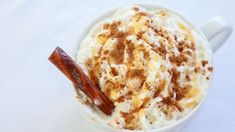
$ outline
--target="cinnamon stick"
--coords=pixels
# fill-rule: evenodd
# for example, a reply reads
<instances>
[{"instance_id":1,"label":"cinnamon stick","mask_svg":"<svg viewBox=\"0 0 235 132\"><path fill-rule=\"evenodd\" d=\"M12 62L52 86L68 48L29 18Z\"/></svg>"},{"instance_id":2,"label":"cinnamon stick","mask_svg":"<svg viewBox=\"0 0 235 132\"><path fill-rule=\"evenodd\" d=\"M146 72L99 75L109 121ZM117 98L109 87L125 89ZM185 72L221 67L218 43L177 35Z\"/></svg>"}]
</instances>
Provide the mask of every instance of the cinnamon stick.
<instances>
[{"instance_id":1,"label":"cinnamon stick","mask_svg":"<svg viewBox=\"0 0 235 132\"><path fill-rule=\"evenodd\" d=\"M61 48L57 47L48 59L68 78L72 81L76 89L79 89L83 91L93 102L101 111L108 115L110 115L115 107L113 103L101 92L99 88L97 88L94 84L77 64L72 59L72 58L67 55Z\"/></svg>"}]
</instances>

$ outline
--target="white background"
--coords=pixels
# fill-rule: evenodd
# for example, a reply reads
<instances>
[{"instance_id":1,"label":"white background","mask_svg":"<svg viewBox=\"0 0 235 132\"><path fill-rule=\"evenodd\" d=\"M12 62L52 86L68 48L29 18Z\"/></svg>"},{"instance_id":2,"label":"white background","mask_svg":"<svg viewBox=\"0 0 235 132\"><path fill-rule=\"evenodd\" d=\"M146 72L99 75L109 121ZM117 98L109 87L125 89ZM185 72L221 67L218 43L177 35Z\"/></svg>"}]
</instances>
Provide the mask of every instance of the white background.
<instances>
[{"instance_id":1,"label":"white background","mask_svg":"<svg viewBox=\"0 0 235 132\"><path fill-rule=\"evenodd\" d=\"M138 3L150 3L167 7L181 13L188 18L198 26L202 25L208 19L214 16L220 15L224 17L231 25L235 26L235 4L233 0L137 0L101 0L63 0L65 1L49 0L42 1L38 0L17 0L13 1L7 0L0 0L0 132L90 132L90 126L85 125L79 115L79 111L77 107L77 102L73 95L73 91L69 81L46 59L56 46L60 46L71 55L76 49L78 38L84 29L94 18L111 9L125 4ZM192 132L202 132L211 131L215 132L226 131L235 131L235 73L235 37L233 33L224 46L214 55L214 77L210 93L199 114L183 131Z\"/></svg>"}]
</instances>

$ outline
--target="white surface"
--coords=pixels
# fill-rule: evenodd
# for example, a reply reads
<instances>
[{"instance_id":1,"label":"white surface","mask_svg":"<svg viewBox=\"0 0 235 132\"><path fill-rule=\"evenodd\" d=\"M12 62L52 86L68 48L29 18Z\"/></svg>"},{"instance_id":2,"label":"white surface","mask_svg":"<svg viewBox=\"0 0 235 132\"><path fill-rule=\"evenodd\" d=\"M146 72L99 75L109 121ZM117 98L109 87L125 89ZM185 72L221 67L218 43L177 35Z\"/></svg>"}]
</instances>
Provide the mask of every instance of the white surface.
<instances>
[{"instance_id":1,"label":"white surface","mask_svg":"<svg viewBox=\"0 0 235 132\"><path fill-rule=\"evenodd\" d=\"M70 83L47 59L52 50L58 45L71 54L76 50L78 37L88 24L97 16L113 8L126 4L137 3L137 1L115 0L104 1L98 0L81 0L61 1L53 0L49 1L17 0L13 1L7 0L6 1L0 0L0 58L1 62L0 69L0 132L58 132L91 132L90 126L86 125L80 118L76 100L73 95ZM235 131L235 104L234 100L235 86L235 61L233 60L235 56L235 36L233 33L229 40L216 53L214 57L214 78L209 96L200 111L199 115L182 131L193 132L198 132L211 131L215 132L226 131ZM150 0L144 3L151 3L167 7L184 14L196 24L201 25L208 19L217 15L223 16L231 25L235 26L235 10L234 6L235 2L232 0L223 0L215 2L215 0L182 0L178 1L174 0L166 0L162 1ZM138 3L143 3L145 0L138 0Z\"/></svg>"}]
</instances>

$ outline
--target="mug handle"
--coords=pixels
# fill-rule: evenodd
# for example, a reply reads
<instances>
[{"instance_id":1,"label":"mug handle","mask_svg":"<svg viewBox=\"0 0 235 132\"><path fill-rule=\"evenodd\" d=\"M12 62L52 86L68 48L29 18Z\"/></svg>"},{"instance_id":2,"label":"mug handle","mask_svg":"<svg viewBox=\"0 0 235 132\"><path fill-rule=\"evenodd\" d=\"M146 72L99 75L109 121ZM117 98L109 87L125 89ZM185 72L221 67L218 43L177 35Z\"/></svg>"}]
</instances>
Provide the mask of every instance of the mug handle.
<instances>
[{"instance_id":1,"label":"mug handle","mask_svg":"<svg viewBox=\"0 0 235 132\"><path fill-rule=\"evenodd\" d=\"M211 19L205 24L201 27L202 32L204 33L210 44L213 52L214 53L220 48L229 37L231 35L233 28L229 25L226 22L222 17L218 16L216 17Z\"/></svg>"}]
</instances>

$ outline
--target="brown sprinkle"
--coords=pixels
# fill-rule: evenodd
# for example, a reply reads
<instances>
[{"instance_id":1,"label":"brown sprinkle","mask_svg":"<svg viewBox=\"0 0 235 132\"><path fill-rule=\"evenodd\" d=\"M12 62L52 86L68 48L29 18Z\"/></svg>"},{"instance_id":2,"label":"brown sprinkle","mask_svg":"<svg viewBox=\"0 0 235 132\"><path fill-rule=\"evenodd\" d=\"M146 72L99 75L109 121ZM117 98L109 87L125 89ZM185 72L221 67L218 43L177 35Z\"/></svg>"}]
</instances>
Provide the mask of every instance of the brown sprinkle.
<instances>
[{"instance_id":1,"label":"brown sprinkle","mask_svg":"<svg viewBox=\"0 0 235 132\"><path fill-rule=\"evenodd\" d=\"M104 29L108 29L110 26L110 24L108 23L104 24L103 27Z\"/></svg>"},{"instance_id":2,"label":"brown sprinkle","mask_svg":"<svg viewBox=\"0 0 235 132\"><path fill-rule=\"evenodd\" d=\"M187 81L191 81L191 79L189 75L186 75L185 77Z\"/></svg>"},{"instance_id":3,"label":"brown sprinkle","mask_svg":"<svg viewBox=\"0 0 235 132\"><path fill-rule=\"evenodd\" d=\"M203 67L207 64L208 64L208 61L207 60L203 60L201 63Z\"/></svg>"},{"instance_id":4,"label":"brown sprinkle","mask_svg":"<svg viewBox=\"0 0 235 132\"><path fill-rule=\"evenodd\" d=\"M139 11L139 8L137 7L133 7L134 12L135 11Z\"/></svg>"},{"instance_id":5,"label":"brown sprinkle","mask_svg":"<svg viewBox=\"0 0 235 132\"><path fill-rule=\"evenodd\" d=\"M184 41L180 41L178 44L178 48L177 46L179 52L182 52L185 48L186 46Z\"/></svg>"},{"instance_id":6,"label":"brown sprinkle","mask_svg":"<svg viewBox=\"0 0 235 132\"><path fill-rule=\"evenodd\" d=\"M143 34L146 32L144 31L140 31L137 35L137 40L141 39Z\"/></svg>"},{"instance_id":7,"label":"brown sprinkle","mask_svg":"<svg viewBox=\"0 0 235 132\"><path fill-rule=\"evenodd\" d=\"M200 69L199 67L195 67L194 70L195 73L197 73L201 70Z\"/></svg>"},{"instance_id":8,"label":"brown sprinkle","mask_svg":"<svg viewBox=\"0 0 235 132\"><path fill-rule=\"evenodd\" d=\"M125 128L124 126L125 129L134 130L136 126L136 124L134 122L135 118L136 118L134 114L132 113L133 114L121 112L122 115L125 120Z\"/></svg>"},{"instance_id":9,"label":"brown sprinkle","mask_svg":"<svg viewBox=\"0 0 235 132\"><path fill-rule=\"evenodd\" d=\"M175 69L177 68L172 68L170 72L170 73L172 77L171 76L171 81L173 85L172 89L173 91L176 95L176 99L177 101L182 99L188 91L190 87L190 86L181 87L178 82L178 81L180 77L180 72Z\"/></svg>"},{"instance_id":10,"label":"brown sprinkle","mask_svg":"<svg viewBox=\"0 0 235 132\"><path fill-rule=\"evenodd\" d=\"M128 63L131 63L134 59L133 51L135 48L134 44L129 41L127 41L126 45L126 47L127 45L126 52L128 55Z\"/></svg>"},{"instance_id":11,"label":"brown sprinkle","mask_svg":"<svg viewBox=\"0 0 235 132\"><path fill-rule=\"evenodd\" d=\"M161 81L158 87L156 92L154 94L154 98L158 97L164 88L165 84L166 84L166 80L162 80L164 81Z\"/></svg>"},{"instance_id":12,"label":"brown sprinkle","mask_svg":"<svg viewBox=\"0 0 235 132\"><path fill-rule=\"evenodd\" d=\"M118 75L118 71L114 68L111 68L111 72L113 76L117 76Z\"/></svg>"},{"instance_id":13,"label":"brown sprinkle","mask_svg":"<svg viewBox=\"0 0 235 132\"><path fill-rule=\"evenodd\" d=\"M180 72L175 69L177 68L172 68L170 72L170 73L172 77L171 78L171 82L174 84L178 84L178 80L180 76Z\"/></svg>"},{"instance_id":14,"label":"brown sprinkle","mask_svg":"<svg viewBox=\"0 0 235 132\"><path fill-rule=\"evenodd\" d=\"M213 71L213 67L208 67L208 69L211 73Z\"/></svg>"},{"instance_id":15,"label":"brown sprinkle","mask_svg":"<svg viewBox=\"0 0 235 132\"><path fill-rule=\"evenodd\" d=\"M115 64L122 64L124 57L124 53L125 45L122 43L116 43L118 44L115 44L114 43L113 48L110 53L110 58L108 58L113 60Z\"/></svg>"},{"instance_id":16,"label":"brown sprinkle","mask_svg":"<svg viewBox=\"0 0 235 132\"><path fill-rule=\"evenodd\" d=\"M179 56L177 56L173 55L169 57L171 63L175 63L178 67L179 66L184 62L187 62L187 56L186 55L181 53Z\"/></svg>"},{"instance_id":17,"label":"brown sprinkle","mask_svg":"<svg viewBox=\"0 0 235 132\"><path fill-rule=\"evenodd\" d=\"M144 69L133 69L128 72L128 77L133 78L138 78L144 81L146 79L145 74L145 73Z\"/></svg>"},{"instance_id":18,"label":"brown sprinkle","mask_svg":"<svg viewBox=\"0 0 235 132\"><path fill-rule=\"evenodd\" d=\"M167 97L163 98L163 100L161 102L166 105L168 106L172 106L176 108L181 112L183 111L183 108L174 100L169 97Z\"/></svg>"},{"instance_id":19,"label":"brown sprinkle","mask_svg":"<svg viewBox=\"0 0 235 132\"><path fill-rule=\"evenodd\" d=\"M164 59L166 56L167 52L166 47L162 44L161 43L159 47L158 48L155 44L151 44L152 48L152 50L156 52L162 56Z\"/></svg>"},{"instance_id":20,"label":"brown sprinkle","mask_svg":"<svg viewBox=\"0 0 235 132\"><path fill-rule=\"evenodd\" d=\"M115 101L120 102L124 102L125 99L131 99L133 94L133 93L134 92L130 91L125 95L120 97Z\"/></svg>"}]
</instances>

